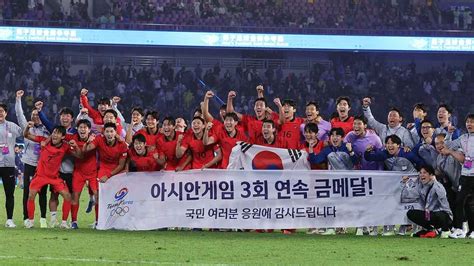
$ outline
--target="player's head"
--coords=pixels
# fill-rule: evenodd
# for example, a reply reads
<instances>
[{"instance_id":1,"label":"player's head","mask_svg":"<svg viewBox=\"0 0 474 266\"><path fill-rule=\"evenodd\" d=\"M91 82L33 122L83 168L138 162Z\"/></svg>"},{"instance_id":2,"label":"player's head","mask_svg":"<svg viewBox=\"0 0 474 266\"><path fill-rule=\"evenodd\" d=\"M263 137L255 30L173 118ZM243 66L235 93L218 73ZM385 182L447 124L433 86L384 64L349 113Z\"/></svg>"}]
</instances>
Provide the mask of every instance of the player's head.
<instances>
[{"instance_id":1,"label":"player's head","mask_svg":"<svg viewBox=\"0 0 474 266\"><path fill-rule=\"evenodd\" d=\"M228 105L225 104L221 105L221 106L219 110L219 114L222 121L224 121L224 118L227 112L226 109L227 111L227 106Z\"/></svg>"},{"instance_id":2,"label":"player's head","mask_svg":"<svg viewBox=\"0 0 474 266\"><path fill-rule=\"evenodd\" d=\"M266 100L263 98L257 98L255 101L254 106L254 110L257 117L260 118L265 116L265 113L267 105Z\"/></svg>"},{"instance_id":3,"label":"player's head","mask_svg":"<svg viewBox=\"0 0 474 266\"><path fill-rule=\"evenodd\" d=\"M146 139L144 135L139 133L139 134L134 135L132 139L132 144L135 151L138 155L142 155L146 153Z\"/></svg>"},{"instance_id":4,"label":"player's head","mask_svg":"<svg viewBox=\"0 0 474 266\"><path fill-rule=\"evenodd\" d=\"M171 136L174 134L176 126L176 123L174 118L170 116L168 116L164 118L162 124L162 128L163 134L167 137Z\"/></svg>"},{"instance_id":5,"label":"player's head","mask_svg":"<svg viewBox=\"0 0 474 266\"><path fill-rule=\"evenodd\" d=\"M402 122L403 121L403 117L400 110L398 108L392 107L389 112L387 117L388 125L391 128L399 126Z\"/></svg>"},{"instance_id":6,"label":"player's head","mask_svg":"<svg viewBox=\"0 0 474 266\"><path fill-rule=\"evenodd\" d=\"M37 125L41 124L41 121L39 117L39 113L38 110L34 109L33 111L32 109L31 116L31 121L36 125Z\"/></svg>"},{"instance_id":7,"label":"player's head","mask_svg":"<svg viewBox=\"0 0 474 266\"><path fill-rule=\"evenodd\" d=\"M469 113L466 117L465 122L466 128L468 133L474 133L474 113Z\"/></svg>"},{"instance_id":8,"label":"player's head","mask_svg":"<svg viewBox=\"0 0 474 266\"><path fill-rule=\"evenodd\" d=\"M315 141L317 142L319 129L317 124L315 123L307 123L304 128L304 133L305 141L308 143Z\"/></svg>"},{"instance_id":9,"label":"player's head","mask_svg":"<svg viewBox=\"0 0 474 266\"><path fill-rule=\"evenodd\" d=\"M446 104L440 104L437 109L437 115L438 121L441 125L442 124L449 122L453 110Z\"/></svg>"},{"instance_id":10,"label":"player's head","mask_svg":"<svg viewBox=\"0 0 474 266\"><path fill-rule=\"evenodd\" d=\"M420 180L422 183L423 184L427 184L433 180L435 180L435 171L433 167L429 165L424 165L420 167L419 176Z\"/></svg>"},{"instance_id":11,"label":"player's head","mask_svg":"<svg viewBox=\"0 0 474 266\"><path fill-rule=\"evenodd\" d=\"M150 129L154 129L157 128L159 120L159 116L158 112L154 111L148 111L145 116L145 119L146 127Z\"/></svg>"},{"instance_id":12,"label":"player's head","mask_svg":"<svg viewBox=\"0 0 474 266\"><path fill-rule=\"evenodd\" d=\"M330 137L330 141L333 146L339 147L342 143L343 138L345 134L344 135L344 131L342 128L336 127L337 128L332 128L329 133Z\"/></svg>"},{"instance_id":13,"label":"player's head","mask_svg":"<svg viewBox=\"0 0 474 266\"><path fill-rule=\"evenodd\" d=\"M72 124L74 116L74 113L71 108L65 107L61 109L60 109L59 113L60 117L60 125L66 128L70 128Z\"/></svg>"},{"instance_id":14,"label":"player's head","mask_svg":"<svg viewBox=\"0 0 474 266\"><path fill-rule=\"evenodd\" d=\"M424 103L416 103L413 107L413 116L414 118L418 118L423 120L427 115L429 109L428 108Z\"/></svg>"},{"instance_id":15,"label":"player's head","mask_svg":"<svg viewBox=\"0 0 474 266\"><path fill-rule=\"evenodd\" d=\"M239 121L238 117L235 113L231 112L233 113L226 113L226 115L224 117L224 126L227 132L230 132L234 131Z\"/></svg>"},{"instance_id":16,"label":"player's head","mask_svg":"<svg viewBox=\"0 0 474 266\"><path fill-rule=\"evenodd\" d=\"M195 134L198 134L202 132L205 126L205 122L203 118L199 116L197 116L193 118L192 123L192 129Z\"/></svg>"},{"instance_id":17,"label":"player's head","mask_svg":"<svg viewBox=\"0 0 474 266\"><path fill-rule=\"evenodd\" d=\"M142 122L143 116L144 116L144 112L142 108L140 107L134 107L133 109L132 107L131 113L132 119L132 123L135 123Z\"/></svg>"},{"instance_id":18,"label":"player's head","mask_svg":"<svg viewBox=\"0 0 474 266\"><path fill-rule=\"evenodd\" d=\"M265 139L273 138L276 132L275 124L273 120L265 119L262 124L262 134L264 138Z\"/></svg>"},{"instance_id":19,"label":"player's head","mask_svg":"<svg viewBox=\"0 0 474 266\"><path fill-rule=\"evenodd\" d=\"M186 119L185 121L184 118L180 117L177 117L175 121L175 130L176 132L180 132L184 133L186 131L187 127Z\"/></svg>"},{"instance_id":20,"label":"player's head","mask_svg":"<svg viewBox=\"0 0 474 266\"><path fill-rule=\"evenodd\" d=\"M6 104L2 103L0 103L0 122L2 122L3 123L6 119L8 111L8 108Z\"/></svg>"},{"instance_id":21,"label":"player's head","mask_svg":"<svg viewBox=\"0 0 474 266\"><path fill-rule=\"evenodd\" d=\"M97 103L99 103L98 104L97 108L101 115L103 116L106 110L108 110L110 107L110 99L105 97L103 97L99 99Z\"/></svg>"},{"instance_id":22,"label":"player's head","mask_svg":"<svg viewBox=\"0 0 474 266\"><path fill-rule=\"evenodd\" d=\"M439 154L446 146L445 147L446 134L444 133L439 133L441 134L437 134L434 141L435 141L435 147Z\"/></svg>"},{"instance_id":23,"label":"player's head","mask_svg":"<svg viewBox=\"0 0 474 266\"><path fill-rule=\"evenodd\" d=\"M199 107L195 109L193 113L193 117L203 117L203 113L201 108Z\"/></svg>"},{"instance_id":24,"label":"player's head","mask_svg":"<svg viewBox=\"0 0 474 266\"><path fill-rule=\"evenodd\" d=\"M305 112L306 116L306 117L309 121L313 121L315 119L319 116L319 112L320 108L319 109L319 104L313 101L311 101L306 104Z\"/></svg>"},{"instance_id":25,"label":"player's head","mask_svg":"<svg viewBox=\"0 0 474 266\"><path fill-rule=\"evenodd\" d=\"M116 111L112 109L109 109L105 111L103 117L103 122L106 123L116 123L118 115Z\"/></svg>"},{"instance_id":26,"label":"player's head","mask_svg":"<svg viewBox=\"0 0 474 266\"><path fill-rule=\"evenodd\" d=\"M117 127L115 123L108 123L104 124L104 131L103 133L105 137L107 142L110 143L114 142L116 138L117 132Z\"/></svg>"},{"instance_id":27,"label":"player's head","mask_svg":"<svg viewBox=\"0 0 474 266\"><path fill-rule=\"evenodd\" d=\"M397 155L400 149L402 143L400 138L396 135L390 135L385 138L385 147L389 154L392 155Z\"/></svg>"},{"instance_id":28,"label":"player's head","mask_svg":"<svg viewBox=\"0 0 474 266\"><path fill-rule=\"evenodd\" d=\"M61 143L65 137L66 133L66 131L65 127L59 125L54 127L51 134L51 141L52 145L56 145L55 146Z\"/></svg>"},{"instance_id":29,"label":"player's head","mask_svg":"<svg viewBox=\"0 0 474 266\"><path fill-rule=\"evenodd\" d=\"M350 98L346 96L341 96L336 99L336 109L338 114L340 118L346 118L349 114L349 112L351 108Z\"/></svg>"},{"instance_id":30,"label":"player's head","mask_svg":"<svg viewBox=\"0 0 474 266\"><path fill-rule=\"evenodd\" d=\"M435 129L434 126L434 124L429 120L426 119L421 122L421 133L423 137L425 139L429 137L430 139L433 135Z\"/></svg>"},{"instance_id":31,"label":"player's head","mask_svg":"<svg viewBox=\"0 0 474 266\"><path fill-rule=\"evenodd\" d=\"M297 105L295 101L291 99L284 99L282 103L285 119L293 119L296 112Z\"/></svg>"},{"instance_id":32,"label":"player's head","mask_svg":"<svg viewBox=\"0 0 474 266\"><path fill-rule=\"evenodd\" d=\"M354 133L358 136L362 136L365 134L367 127L367 122L368 124L367 118L363 115L358 115L354 117L353 128Z\"/></svg>"},{"instance_id":33,"label":"player's head","mask_svg":"<svg viewBox=\"0 0 474 266\"><path fill-rule=\"evenodd\" d=\"M91 126L91 122L87 119L82 119L77 122L77 129L79 136L81 139L85 139L89 137Z\"/></svg>"}]
</instances>

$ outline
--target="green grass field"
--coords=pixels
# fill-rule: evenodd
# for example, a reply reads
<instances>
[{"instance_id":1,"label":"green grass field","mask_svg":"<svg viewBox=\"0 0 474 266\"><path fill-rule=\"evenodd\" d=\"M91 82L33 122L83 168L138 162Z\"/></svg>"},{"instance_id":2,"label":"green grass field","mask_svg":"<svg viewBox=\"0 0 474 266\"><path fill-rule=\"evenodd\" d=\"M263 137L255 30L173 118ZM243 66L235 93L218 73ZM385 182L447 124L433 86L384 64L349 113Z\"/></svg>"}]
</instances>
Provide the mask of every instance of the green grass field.
<instances>
[{"instance_id":1,"label":"green grass field","mask_svg":"<svg viewBox=\"0 0 474 266\"><path fill-rule=\"evenodd\" d=\"M170 231L133 232L111 231L96 231L86 227L93 221L93 214L84 214L85 201L82 205L79 215L80 230L40 229L38 219L34 229L25 229L22 222L21 189L16 189L15 223L19 226L13 230L2 227L5 220L4 194L0 192L0 265L22 265L109 264L264 264L353 264L357 265L370 264L396 264L473 265L474 240L428 239L416 239L408 237L373 237L369 236L357 237L352 234L331 236L307 235L302 231L292 235L284 235L279 233L261 234L250 232L212 232Z\"/></svg>"}]
</instances>

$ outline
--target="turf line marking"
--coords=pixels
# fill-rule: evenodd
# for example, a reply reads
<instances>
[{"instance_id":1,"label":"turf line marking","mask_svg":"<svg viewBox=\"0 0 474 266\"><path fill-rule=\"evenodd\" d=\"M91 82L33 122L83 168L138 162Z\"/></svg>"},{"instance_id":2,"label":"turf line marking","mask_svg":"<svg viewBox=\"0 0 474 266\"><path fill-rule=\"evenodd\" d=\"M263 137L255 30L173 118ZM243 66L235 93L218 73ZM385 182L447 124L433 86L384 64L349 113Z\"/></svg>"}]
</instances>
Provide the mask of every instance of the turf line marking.
<instances>
[{"instance_id":1,"label":"turf line marking","mask_svg":"<svg viewBox=\"0 0 474 266\"><path fill-rule=\"evenodd\" d=\"M103 263L107 263L107 264L111 263L116 264L120 263L129 264L150 264L154 265L165 264L178 264L176 263L167 263L155 261L139 261L119 260L97 259L79 258L57 257L47 257L43 256L37 257L13 256L4 256L0 255L0 259L6 260L7 259L39 260L60 261L84 262Z\"/></svg>"}]
</instances>

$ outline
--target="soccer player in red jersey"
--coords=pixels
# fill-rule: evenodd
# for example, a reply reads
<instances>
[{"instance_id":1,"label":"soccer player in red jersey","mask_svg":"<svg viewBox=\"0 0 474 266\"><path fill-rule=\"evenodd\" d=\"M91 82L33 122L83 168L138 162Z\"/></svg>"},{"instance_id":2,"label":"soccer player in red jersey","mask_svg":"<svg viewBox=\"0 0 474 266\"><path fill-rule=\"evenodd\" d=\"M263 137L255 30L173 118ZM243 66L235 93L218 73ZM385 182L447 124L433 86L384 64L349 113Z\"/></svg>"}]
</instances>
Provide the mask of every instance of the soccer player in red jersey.
<instances>
[{"instance_id":1,"label":"soccer player in red jersey","mask_svg":"<svg viewBox=\"0 0 474 266\"><path fill-rule=\"evenodd\" d=\"M158 137L156 145L158 147L160 154L160 158L159 163L163 163L164 170L175 171L180 171L188 169L192 160L192 156L185 154L180 160L176 156L176 148L177 144L178 136L184 134L184 130L182 131L177 131L175 121L173 117L164 117L162 125L162 130L163 134Z\"/></svg>"},{"instance_id":2,"label":"soccer player in red jersey","mask_svg":"<svg viewBox=\"0 0 474 266\"><path fill-rule=\"evenodd\" d=\"M59 171L63 157L69 153L76 157L80 158L82 154L75 141L71 140L69 143L65 143L64 140L66 133L66 129L61 126L55 126L49 139L41 136L35 136L30 133L30 128L34 126L34 122L29 122L23 133L25 138L37 142L41 142L43 146L42 146L36 173L30 184L29 198L27 203L28 209L28 217L29 221L24 225L28 228L34 227L34 218L35 206L34 202L37 194L43 186L50 184L55 192L61 194L64 199L63 207L62 211L63 215L63 222L62 227L65 227L66 221L71 208L71 195L63 179L59 178Z\"/></svg>"},{"instance_id":3,"label":"soccer player in red jersey","mask_svg":"<svg viewBox=\"0 0 474 266\"><path fill-rule=\"evenodd\" d=\"M279 98L275 98L274 103L279 107L279 123L280 127L279 134L279 138L284 139L288 145L287 148L292 149L298 149L300 145L300 126L305 122L303 118L295 117L296 109L296 102L290 99L286 99L282 103Z\"/></svg>"},{"instance_id":4,"label":"soccer player in red jersey","mask_svg":"<svg viewBox=\"0 0 474 266\"><path fill-rule=\"evenodd\" d=\"M191 165L191 168L194 169L217 168L218 164L222 158L222 153L220 148L216 145L211 145L205 146L202 140L203 138L205 125L204 119L200 117L194 117L192 123L192 129L193 133L185 137L179 134L176 149L176 156L178 159L182 157L188 149L190 150L193 158ZM216 152L216 156L214 156L214 152Z\"/></svg>"},{"instance_id":5,"label":"soccer player in red jersey","mask_svg":"<svg viewBox=\"0 0 474 266\"><path fill-rule=\"evenodd\" d=\"M72 218L71 229L78 229L77 218L79 207L79 200L85 184L88 183L89 190L94 198L94 202L97 202L98 189L97 172L97 160L95 150L87 153L84 153L82 158L76 158L73 175L71 212ZM87 143L88 140L91 133L91 122L86 119L82 119L77 122L77 133L73 135L68 135L67 139L71 139L75 141L81 151ZM96 220L98 214L96 212Z\"/></svg>"},{"instance_id":6,"label":"soccer player in red jersey","mask_svg":"<svg viewBox=\"0 0 474 266\"><path fill-rule=\"evenodd\" d=\"M210 132L214 126L212 122L208 122L208 127L205 128L203 140L204 145L211 145L217 143L221 147L222 151L222 159L220 169L226 169L229 163L229 158L232 150L238 141L243 141L247 142L248 138L242 130L237 130L238 118L235 113L227 113L224 117L224 130L213 131L213 135L210 135ZM211 130L207 129L211 127Z\"/></svg>"},{"instance_id":7,"label":"soccer player in red jersey","mask_svg":"<svg viewBox=\"0 0 474 266\"><path fill-rule=\"evenodd\" d=\"M255 144L264 146L268 147L279 148L285 148L285 150L288 146L286 140L278 137L274 121L266 119L267 120L263 120L261 131L261 134L254 143Z\"/></svg>"},{"instance_id":8,"label":"soccer player in red jersey","mask_svg":"<svg viewBox=\"0 0 474 266\"><path fill-rule=\"evenodd\" d=\"M92 120L93 123L98 127L103 125L106 123L103 119L106 111L112 108L110 105L111 103L110 99L106 98L103 98L99 99L98 103L97 110L91 107L88 101L87 94L88 94L88 90L84 88L81 91L80 102L82 106L88 110L88 115ZM117 133L118 131L120 135L121 134L123 130L120 119L119 120L116 114L117 126Z\"/></svg>"},{"instance_id":9,"label":"soccer player in red jersey","mask_svg":"<svg viewBox=\"0 0 474 266\"><path fill-rule=\"evenodd\" d=\"M157 151L148 151L146 148L146 138L141 134L136 134L132 140L132 145L131 149L129 149L128 153L127 164L127 168L129 172L142 172L155 171L159 170L158 162L159 158ZM162 166L165 162L161 162Z\"/></svg>"},{"instance_id":10,"label":"soccer player in red jersey","mask_svg":"<svg viewBox=\"0 0 474 266\"><path fill-rule=\"evenodd\" d=\"M230 91L228 95L227 104L227 113L236 113L242 125L246 131L250 139L250 142L255 143L260 136L261 136L263 120L268 119L272 119L275 123L279 118L279 114L272 112L267 108L267 104L264 98L260 97L255 100L254 109L256 116L245 115L235 112L233 105L233 100L236 96L236 91ZM257 86L258 96L263 96L263 86Z\"/></svg>"},{"instance_id":11,"label":"soccer player in red jersey","mask_svg":"<svg viewBox=\"0 0 474 266\"><path fill-rule=\"evenodd\" d=\"M317 124L313 123L308 123L307 125L306 123L304 130L305 142L301 144L299 148L300 150L304 150L309 154L319 154L324 147L324 142L318 139L318 132L319 130ZM311 169L314 170L327 170L328 168L326 163L322 163L320 164L311 164Z\"/></svg>"},{"instance_id":12,"label":"soccer player in red jersey","mask_svg":"<svg viewBox=\"0 0 474 266\"><path fill-rule=\"evenodd\" d=\"M350 99L350 98L345 96L337 97L336 104L337 116L331 119L331 127L334 128L338 127L343 129L346 136L351 130L352 132L353 128L354 117L348 115L351 108Z\"/></svg>"},{"instance_id":13,"label":"soccer player in red jersey","mask_svg":"<svg viewBox=\"0 0 474 266\"><path fill-rule=\"evenodd\" d=\"M150 111L146 113L145 117L145 121L146 127L140 130L135 134L140 134L145 135L147 148L150 150L154 150L155 148L156 143L157 139L161 134L159 133L159 129L158 125L159 121L159 117L158 112L154 111ZM126 139L127 143L129 143L130 144L132 140L132 136L128 135L127 135Z\"/></svg>"}]
</instances>

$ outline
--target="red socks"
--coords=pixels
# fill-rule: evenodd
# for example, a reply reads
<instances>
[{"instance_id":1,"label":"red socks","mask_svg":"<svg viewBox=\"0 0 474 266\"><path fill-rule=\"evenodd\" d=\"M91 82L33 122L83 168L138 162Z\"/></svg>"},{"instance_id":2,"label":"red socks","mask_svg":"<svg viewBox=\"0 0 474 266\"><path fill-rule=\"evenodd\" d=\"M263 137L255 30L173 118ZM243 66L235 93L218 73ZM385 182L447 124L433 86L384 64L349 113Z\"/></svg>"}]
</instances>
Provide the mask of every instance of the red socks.
<instances>
[{"instance_id":1,"label":"red socks","mask_svg":"<svg viewBox=\"0 0 474 266\"><path fill-rule=\"evenodd\" d=\"M77 221L77 217L79 208L79 204L72 204L71 207L71 214L72 218L71 216L73 222Z\"/></svg>"},{"instance_id":2,"label":"red socks","mask_svg":"<svg viewBox=\"0 0 474 266\"><path fill-rule=\"evenodd\" d=\"M71 210L71 203L70 199L69 201L64 200L63 202L62 209L62 219L63 221L67 221L69 214L69 213Z\"/></svg>"},{"instance_id":3,"label":"red socks","mask_svg":"<svg viewBox=\"0 0 474 266\"><path fill-rule=\"evenodd\" d=\"M27 203L27 207L28 217L30 220L34 220L35 208L35 202L33 198L33 200L29 199L28 199Z\"/></svg>"}]
</instances>

